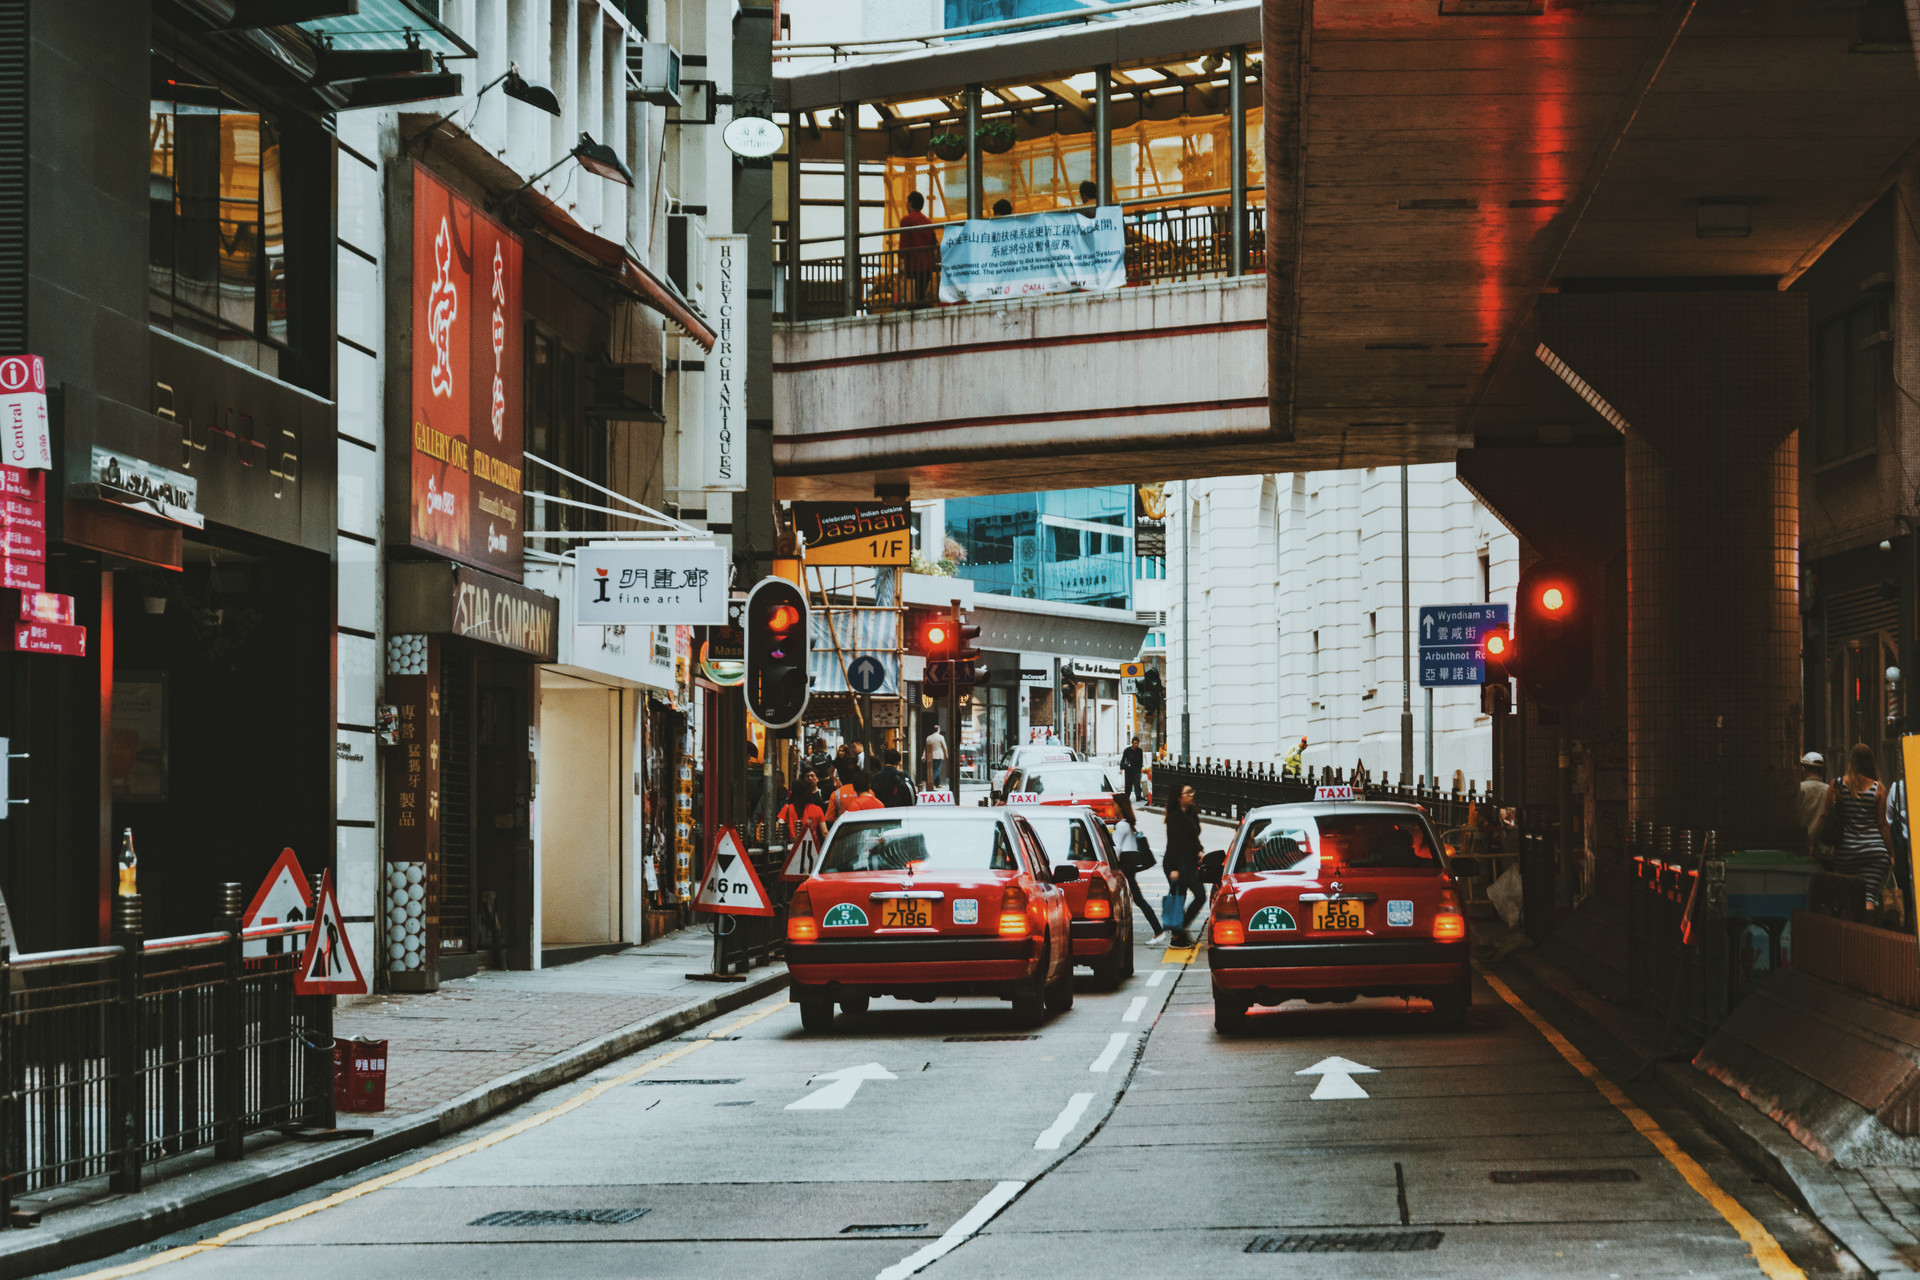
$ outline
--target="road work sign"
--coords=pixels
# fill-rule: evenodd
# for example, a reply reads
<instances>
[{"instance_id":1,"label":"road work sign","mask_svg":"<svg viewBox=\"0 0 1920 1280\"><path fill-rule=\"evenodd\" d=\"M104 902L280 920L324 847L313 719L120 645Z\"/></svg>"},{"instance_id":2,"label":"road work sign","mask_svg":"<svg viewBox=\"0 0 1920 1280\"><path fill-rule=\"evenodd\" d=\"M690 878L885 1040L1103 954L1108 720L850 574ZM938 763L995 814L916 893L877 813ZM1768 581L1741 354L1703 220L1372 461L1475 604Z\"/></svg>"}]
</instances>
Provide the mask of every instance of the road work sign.
<instances>
[{"instance_id":1,"label":"road work sign","mask_svg":"<svg viewBox=\"0 0 1920 1280\"><path fill-rule=\"evenodd\" d=\"M774 910L737 832L731 826L723 827L716 838L713 855L695 900L696 909L721 914L774 915Z\"/></svg>"},{"instance_id":2,"label":"road work sign","mask_svg":"<svg viewBox=\"0 0 1920 1280\"><path fill-rule=\"evenodd\" d=\"M331 874L324 872L318 901L315 905L314 927L309 933L294 983L295 993L303 995L339 994L350 995L367 994L369 987L351 947L334 892Z\"/></svg>"}]
</instances>

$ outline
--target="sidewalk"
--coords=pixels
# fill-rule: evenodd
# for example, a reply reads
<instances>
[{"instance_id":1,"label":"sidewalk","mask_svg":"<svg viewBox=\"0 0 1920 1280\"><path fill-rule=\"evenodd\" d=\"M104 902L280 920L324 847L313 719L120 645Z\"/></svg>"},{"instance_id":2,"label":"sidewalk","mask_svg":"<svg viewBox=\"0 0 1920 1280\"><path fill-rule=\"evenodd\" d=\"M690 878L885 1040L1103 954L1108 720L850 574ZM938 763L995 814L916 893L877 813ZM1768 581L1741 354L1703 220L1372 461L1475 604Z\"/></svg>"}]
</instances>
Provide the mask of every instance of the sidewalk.
<instances>
[{"instance_id":1,"label":"sidewalk","mask_svg":"<svg viewBox=\"0 0 1920 1280\"><path fill-rule=\"evenodd\" d=\"M693 926L646 945L558 967L527 972L486 972L445 984L437 993L375 997L336 1010L335 1038L362 1036L389 1040L387 1111L338 1116L338 1127L365 1136L307 1143L271 1133L252 1136L242 1160L227 1162L200 1151L149 1166L145 1190L129 1195L111 1194L104 1178L18 1198L16 1205L43 1213L40 1227L0 1231L0 1277L22 1276L109 1255L179 1229L222 1216L419 1146L517 1105L533 1095L785 987L784 964L753 970L742 983L699 982L685 977L711 967L711 934Z\"/></svg>"},{"instance_id":2,"label":"sidewalk","mask_svg":"<svg viewBox=\"0 0 1920 1280\"><path fill-rule=\"evenodd\" d=\"M1817 1157L1776 1122L1732 1090L1686 1061L1662 1061L1654 1069L1659 1085L1710 1132L1777 1189L1813 1217L1873 1275L1904 1275L1920 1271L1920 1170L1902 1167L1843 1168ZM1609 1040L1625 1058L1642 1062L1654 1057L1662 1029L1659 1017L1612 1002L1594 993L1559 962L1550 945L1547 951L1524 945L1504 958L1575 1009L1592 1030Z\"/></svg>"}]
</instances>

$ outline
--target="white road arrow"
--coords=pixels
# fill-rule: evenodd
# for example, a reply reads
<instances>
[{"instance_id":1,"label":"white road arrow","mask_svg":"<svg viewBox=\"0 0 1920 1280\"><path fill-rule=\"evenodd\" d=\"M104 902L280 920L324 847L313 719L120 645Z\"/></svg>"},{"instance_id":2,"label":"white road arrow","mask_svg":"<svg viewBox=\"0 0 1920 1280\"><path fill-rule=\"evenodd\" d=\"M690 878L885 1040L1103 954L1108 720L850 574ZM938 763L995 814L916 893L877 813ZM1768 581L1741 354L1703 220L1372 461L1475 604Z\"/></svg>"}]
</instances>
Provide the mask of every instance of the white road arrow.
<instances>
[{"instance_id":1,"label":"white road arrow","mask_svg":"<svg viewBox=\"0 0 1920 1280\"><path fill-rule=\"evenodd\" d=\"M1317 1075L1321 1078L1311 1096L1312 1100L1363 1099L1371 1096L1351 1078L1356 1074L1375 1074L1377 1070L1335 1055L1324 1059L1308 1068L1297 1071L1295 1075Z\"/></svg>"},{"instance_id":2,"label":"white road arrow","mask_svg":"<svg viewBox=\"0 0 1920 1280\"><path fill-rule=\"evenodd\" d=\"M796 1110L845 1109L866 1080L894 1080L899 1078L876 1062L819 1075L813 1078L832 1082L789 1105L784 1109Z\"/></svg>"}]
</instances>

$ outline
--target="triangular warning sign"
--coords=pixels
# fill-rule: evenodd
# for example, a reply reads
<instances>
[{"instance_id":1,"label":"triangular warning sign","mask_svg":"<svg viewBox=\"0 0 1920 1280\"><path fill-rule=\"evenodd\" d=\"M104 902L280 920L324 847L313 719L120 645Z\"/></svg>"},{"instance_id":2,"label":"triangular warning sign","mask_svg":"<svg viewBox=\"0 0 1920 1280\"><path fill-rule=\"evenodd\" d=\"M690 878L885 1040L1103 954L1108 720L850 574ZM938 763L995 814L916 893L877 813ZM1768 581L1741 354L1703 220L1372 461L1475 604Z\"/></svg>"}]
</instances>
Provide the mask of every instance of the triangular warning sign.
<instances>
[{"instance_id":1,"label":"triangular warning sign","mask_svg":"<svg viewBox=\"0 0 1920 1280\"><path fill-rule=\"evenodd\" d=\"M783 867L780 878L785 881L801 881L811 875L818 861L818 850L812 830L807 830L793 846Z\"/></svg>"},{"instance_id":2,"label":"triangular warning sign","mask_svg":"<svg viewBox=\"0 0 1920 1280\"><path fill-rule=\"evenodd\" d=\"M714 853L695 899L695 909L717 913L771 916L774 910L738 834L729 826L721 829L715 841Z\"/></svg>"},{"instance_id":3,"label":"triangular warning sign","mask_svg":"<svg viewBox=\"0 0 1920 1280\"><path fill-rule=\"evenodd\" d=\"M313 929L308 934L306 946L294 979L295 993L303 995L334 994L358 995L368 993L368 985L353 953L333 890L331 872L325 872L323 878Z\"/></svg>"},{"instance_id":4,"label":"triangular warning sign","mask_svg":"<svg viewBox=\"0 0 1920 1280\"><path fill-rule=\"evenodd\" d=\"M304 873L293 850L285 848L256 893L243 919L243 929L267 924L304 922L312 917L311 893ZM244 944L243 955L247 958L262 958L270 954L280 954L290 948L284 938L250 940Z\"/></svg>"}]
</instances>

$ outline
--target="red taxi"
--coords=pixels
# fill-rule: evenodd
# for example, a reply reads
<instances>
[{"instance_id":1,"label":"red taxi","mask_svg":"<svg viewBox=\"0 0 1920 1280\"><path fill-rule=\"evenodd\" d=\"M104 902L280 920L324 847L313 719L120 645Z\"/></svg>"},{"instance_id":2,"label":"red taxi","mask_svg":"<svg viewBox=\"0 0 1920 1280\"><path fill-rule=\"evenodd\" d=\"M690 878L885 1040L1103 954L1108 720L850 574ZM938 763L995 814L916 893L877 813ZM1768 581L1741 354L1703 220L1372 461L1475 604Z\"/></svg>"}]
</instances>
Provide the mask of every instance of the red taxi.
<instances>
[{"instance_id":1,"label":"red taxi","mask_svg":"<svg viewBox=\"0 0 1920 1280\"><path fill-rule=\"evenodd\" d=\"M997 799L1010 806L1026 803L1049 805L1082 805L1088 807L1106 824L1117 823L1119 815L1115 797L1119 791L1101 765L1083 762L1047 762L1011 770Z\"/></svg>"},{"instance_id":2,"label":"red taxi","mask_svg":"<svg viewBox=\"0 0 1920 1280\"><path fill-rule=\"evenodd\" d=\"M1065 888L1081 876L1073 862L1051 865L1039 840L1023 817L1007 810L922 807L853 812L840 818L829 834L815 872L798 886L787 911L787 962L804 1029L815 1032L830 1029L836 1001L847 1015L863 1015L876 994L926 1003L942 995L983 995L1010 1001L1021 1025L1037 1025L1048 1012L1064 1012L1074 1003L1071 922Z\"/></svg>"},{"instance_id":3,"label":"red taxi","mask_svg":"<svg viewBox=\"0 0 1920 1280\"><path fill-rule=\"evenodd\" d=\"M1006 778L1015 770L1042 763L1068 762L1084 758L1064 746L1043 743L1039 744L1025 744L1015 747L1006 755L995 769L990 788L994 793L1004 793Z\"/></svg>"},{"instance_id":4,"label":"red taxi","mask_svg":"<svg viewBox=\"0 0 1920 1280\"><path fill-rule=\"evenodd\" d=\"M1122 871L1111 833L1091 810L1083 806L1030 805L1019 812L1037 834L1051 862L1073 862L1081 877L1065 886L1070 913L1073 964L1092 969L1097 982L1105 989L1115 989L1134 972L1133 905L1129 885Z\"/></svg>"},{"instance_id":5,"label":"red taxi","mask_svg":"<svg viewBox=\"0 0 1920 1280\"><path fill-rule=\"evenodd\" d=\"M1439 842L1417 805L1356 802L1318 802L1258 808L1247 813L1223 862L1202 872L1219 878L1211 906L1211 943L1208 953L1217 1029L1225 1034L1246 1029L1248 1009L1298 999L1314 1002L1346 1002L1362 996L1418 996L1430 1001L1439 1023L1452 1026L1463 1020L1471 1002L1468 927L1458 889Z\"/></svg>"}]
</instances>

